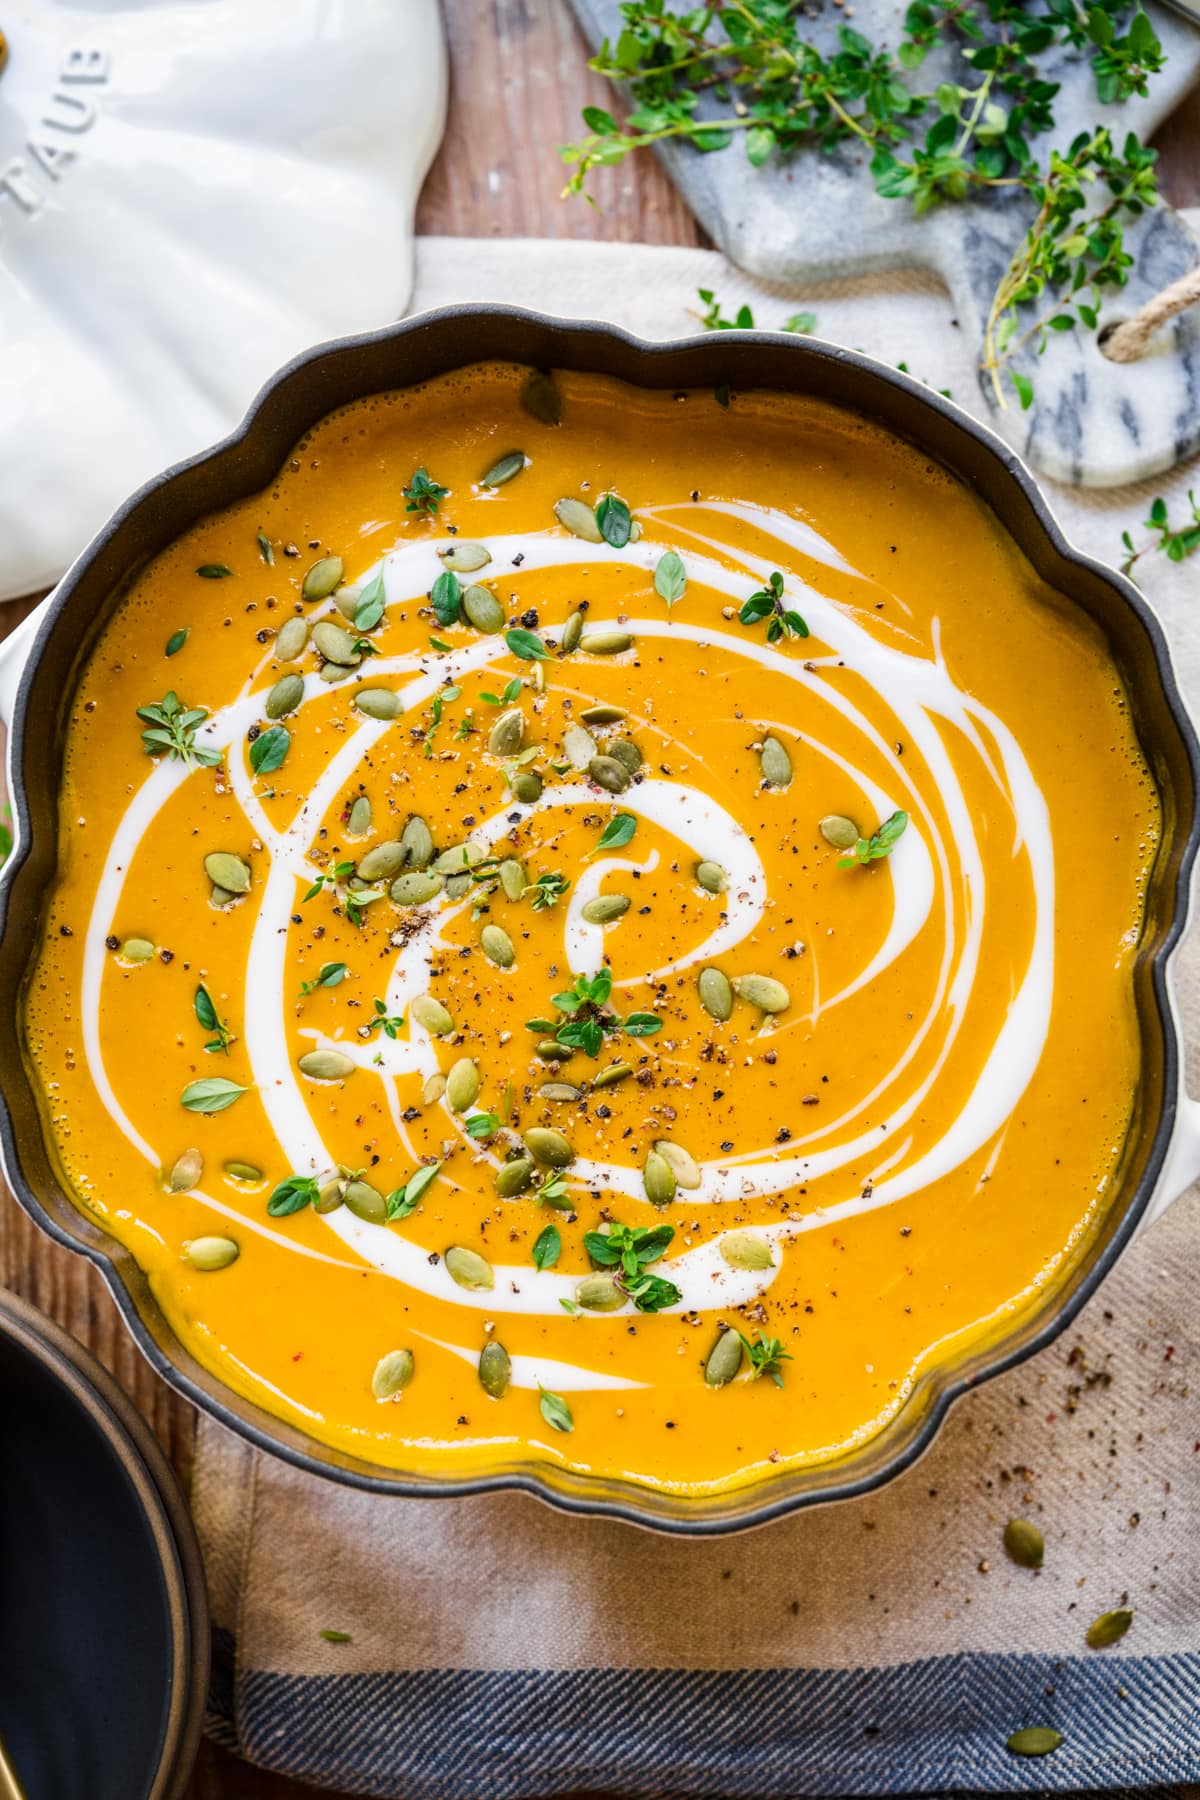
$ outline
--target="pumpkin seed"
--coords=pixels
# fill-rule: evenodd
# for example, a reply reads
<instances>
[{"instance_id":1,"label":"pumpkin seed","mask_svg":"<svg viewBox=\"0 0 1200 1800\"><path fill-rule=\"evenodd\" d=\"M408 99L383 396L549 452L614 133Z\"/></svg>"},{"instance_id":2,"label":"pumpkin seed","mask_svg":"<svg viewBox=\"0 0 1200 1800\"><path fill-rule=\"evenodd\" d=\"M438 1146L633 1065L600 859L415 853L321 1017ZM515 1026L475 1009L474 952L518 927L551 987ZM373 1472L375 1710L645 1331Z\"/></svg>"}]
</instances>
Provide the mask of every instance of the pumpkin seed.
<instances>
[{"instance_id":1,"label":"pumpkin seed","mask_svg":"<svg viewBox=\"0 0 1200 1800\"><path fill-rule=\"evenodd\" d=\"M373 1373L371 1385L373 1396L380 1401L390 1400L410 1383L414 1370L413 1352L406 1348L392 1351L380 1359Z\"/></svg>"},{"instance_id":2,"label":"pumpkin seed","mask_svg":"<svg viewBox=\"0 0 1200 1800\"><path fill-rule=\"evenodd\" d=\"M720 1387L730 1382L738 1375L743 1361L744 1347L740 1334L736 1329L728 1328L720 1333L707 1359L704 1374L706 1383L711 1387Z\"/></svg>"},{"instance_id":3,"label":"pumpkin seed","mask_svg":"<svg viewBox=\"0 0 1200 1800\"><path fill-rule=\"evenodd\" d=\"M309 631L308 621L298 615L287 619L277 634L275 642L275 654L278 660L285 662L295 661L301 656L308 643Z\"/></svg>"},{"instance_id":4,"label":"pumpkin seed","mask_svg":"<svg viewBox=\"0 0 1200 1800\"><path fill-rule=\"evenodd\" d=\"M311 1079L335 1081L345 1079L355 1071L356 1065L352 1059L343 1053L335 1050L325 1049L307 1053L298 1059L298 1066L301 1072Z\"/></svg>"},{"instance_id":5,"label":"pumpkin seed","mask_svg":"<svg viewBox=\"0 0 1200 1800\"><path fill-rule=\"evenodd\" d=\"M318 674L318 678L329 686L348 679L356 672L353 665L344 665L331 661L327 661L321 665Z\"/></svg>"},{"instance_id":6,"label":"pumpkin seed","mask_svg":"<svg viewBox=\"0 0 1200 1800\"><path fill-rule=\"evenodd\" d=\"M422 1092L422 1103L427 1106L434 1104L441 1100L445 1093L447 1084L445 1075L440 1072L436 1072L426 1079Z\"/></svg>"},{"instance_id":7,"label":"pumpkin seed","mask_svg":"<svg viewBox=\"0 0 1200 1800\"><path fill-rule=\"evenodd\" d=\"M774 1260L769 1242L751 1231L733 1231L721 1238L719 1247L721 1256L732 1268L749 1271L764 1271L774 1266Z\"/></svg>"},{"instance_id":8,"label":"pumpkin seed","mask_svg":"<svg viewBox=\"0 0 1200 1800\"><path fill-rule=\"evenodd\" d=\"M584 621L583 611L577 610L568 617L563 628L560 641L560 647L564 655L573 654L579 647Z\"/></svg>"},{"instance_id":9,"label":"pumpkin seed","mask_svg":"<svg viewBox=\"0 0 1200 1800\"><path fill-rule=\"evenodd\" d=\"M401 842L406 846L408 867L423 871L433 859L434 846L432 836L427 824L419 815L413 815L406 824L401 836Z\"/></svg>"},{"instance_id":10,"label":"pumpkin seed","mask_svg":"<svg viewBox=\"0 0 1200 1800\"><path fill-rule=\"evenodd\" d=\"M224 1172L226 1176L233 1180L250 1185L257 1185L264 1180L263 1171L254 1165L242 1161L231 1160L224 1163Z\"/></svg>"},{"instance_id":11,"label":"pumpkin seed","mask_svg":"<svg viewBox=\"0 0 1200 1800\"><path fill-rule=\"evenodd\" d=\"M480 946L488 960L500 968L507 969L513 967L516 961L516 954L511 938L503 928L493 923L484 927L480 935Z\"/></svg>"},{"instance_id":12,"label":"pumpkin seed","mask_svg":"<svg viewBox=\"0 0 1200 1800\"><path fill-rule=\"evenodd\" d=\"M210 891L210 905L219 908L223 908L231 904L238 897L214 883Z\"/></svg>"},{"instance_id":13,"label":"pumpkin seed","mask_svg":"<svg viewBox=\"0 0 1200 1800\"><path fill-rule=\"evenodd\" d=\"M1096 1650L1106 1648L1119 1641L1130 1628L1134 1616L1132 1610L1127 1608L1119 1608L1101 1614L1089 1627L1086 1634L1086 1644Z\"/></svg>"},{"instance_id":14,"label":"pumpkin seed","mask_svg":"<svg viewBox=\"0 0 1200 1800\"><path fill-rule=\"evenodd\" d=\"M475 629L486 634L495 634L504 627L506 615L503 605L489 589L480 584L471 584L462 595L462 606L468 620Z\"/></svg>"},{"instance_id":15,"label":"pumpkin seed","mask_svg":"<svg viewBox=\"0 0 1200 1800\"><path fill-rule=\"evenodd\" d=\"M304 600L312 602L326 599L341 582L344 571L343 559L337 556L328 556L320 559L310 567L303 578L302 593Z\"/></svg>"},{"instance_id":16,"label":"pumpkin seed","mask_svg":"<svg viewBox=\"0 0 1200 1800\"><path fill-rule=\"evenodd\" d=\"M419 869L402 874L393 881L389 890L392 901L401 906L416 906L433 900L443 888L443 878L435 872Z\"/></svg>"},{"instance_id":17,"label":"pumpkin seed","mask_svg":"<svg viewBox=\"0 0 1200 1800\"><path fill-rule=\"evenodd\" d=\"M267 718L273 721L278 721L297 709L303 700L304 684L302 677L297 674L290 673L280 677L270 689L264 704L264 711Z\"/></svg>"},{"instance_id":18,"label":"pumpkin seed","mask_svg":"<svg viewBox=\"0 0 1200 1800\"><path fill-rule=\"evenodd\" d=\"M346 1184L343 1195L344 1203L354 1215L367 1222L381 1224L387 1221L387 1205L385 1197L375 1188L364 1181L356 1179Z\"/></svg>"},{"instance_id":19,"label":"pumpkin seed","mask_svg":"<svg viewBox=\"0 0 1200 1800\"><path fill-rule=\"evenodd\" d=\"M599 749L596 739L585 727L573 724L566 729L563 738L563 748L567 761L577 770L581 771L587 769L591 761L597 756Z\"/></svg>"},{"instance_id":20,"label":"pumpkin seed","mask_svg":"<svg viewBox=\"0 0 1200 1800\"><path fill-rule=\"evenodd\" d=\"M470 1290L492 1289L494 1285L494 1276L491 1264L474 1250L460 1246L451 1246L444 1254L445 1267L457 1285Z\"/></svg>"},{"instance_id":21,"label":"pumpkin seed","mask_svg":"<svg viewBox=\"0 0 1200 1800\"><path fill-rule=\"evenodd\" d=\"M675 1173L669 1161L658 1150L651 1150L647 1156L643 1170L643 1183L647 1199L654 1205L665 1205L674 1199L677 1185Z\"/></svg>"},{"instance_id":22,"label":"pumpkin seed","mask_svg":"<svg viewBox=\"0 0 1200 1800\"><path fill-rule=\"evenodd\" d=\"M555 503L554 512L559 522L570 534L595 544L603 543L604 539L592 509L576 497L568 496Z\"/></svg>"},{"instance_id":23,"label":"pumpkin seed","mask_svg":"<svg viewBox=\"0 0 1200 1800\"><path fill-rule=\"evenodd\" d=\"M372 810L370 799L364 795L360 795L354 801L350 810L348 825L350 835L359 836L367 835L371 828Z\"/></svg>"},{"instance_id":24,"label":"pumpkin seed","mask_svg":"<svg viewBox=\"0 0 1200 1800\"><path fill-rule=\"evenodd\" d=\"M628 896L617 894L605 894L597 896L586 903L581 910L583 919L590 923L600 925L615 921L628 911L631 901Z\"/></svg>"},{"instance_id":25,"label":"pumpkin seed","mask_svg":"<svg viewBox=\"0 0 1200 1800\"><path fill-rule=\"evenodd\" d=\"M130 937L123 941L120 948L121 958L133 963L144 963L152 959L156 953L156 947L152 941L138 937Z\"/></svg>"},{"instance_id":26,"label":"pumpkin seed","mask_svg":"<svg viewBox=\"0 0 1200 1800\"><path fill-rule=\"evenodd\" d=\"M562 400L560 392L550 375L541 371L533 370L528 376L520 392L519 399L524 409L540 422L547 425L558 425L562 416Z\"/></svg>"},{"instance_id":27,"label":"pumpkin seed","mask_svg":"<svg viewBox=\"0 0 1200 1800\"><path fill-rule=\"evenodd\" d=\"M542 1060L557 1063L562 1063L571 1059L575 1051L570 1047L561 1045L555 1040L541 1040L536 1047L536 1054Z\"/></svg>"},{"instance_id":28,"label":"pumpkin seed","mask_svg":"<svg viewBox=\"0 0 1200 1800\"><path fill-rule=\"evenodd\" d=\"M1011 1560L1021 1566L1036 1569L1042 1567L1044 1556L1044 1538L1042 1532L1031 1522L1023 1518L1009 1519L1005 1527L1003 1537L1005 1549Z\"/></svg>"},{"instance_id":29,"label":"pumpkin seed","mask_svg":"<svg viewBox=\"0 0 1200 1800\"><path fill-rule=\"evenodd\" d=\"M187 1192L197 1187L202 1178L204 1165L202 1154L196 1149L187 1149L176 1159L165 1179L167 1190L173 1193Z\"/></svg>"},{"instance_id":30,"label":"pumpkin seed","mask_svg":"<svg viewBox=\"0 0 1200 1800\"><path fill-rule=\"evenodd\" d=\"M709 893L718 894L724 891L728 883L727 873L721 865L713 861L703 860L696 865L695 874L698 884Z\"/></svg>"},{"instance_id":31,"label":"pumpkin seed","mask_svg":"<svg viewBox=\"0 0 1200 1800\"><path fill-rule=\"evenodd\" d=\"M1007 1740L1007 1749L1017 1755L1033 1757L1049 1754L1057 1750L1064 1740L1061 1733L1050 1727L1028 1727L1014 1732Z\"/></svg>"},{"instance_id":32,"label":"pumpkin seed","mask_svg":"<svg viewBox=\"0 0 1200 1800\"><path fill-rule=\"evenodd\" d=\"M447 898L451 900L457 900L462 898L471 891L472 884L470 875L465 872L447 877L445 885L445 893Z\"/></svg>"},{"instance_id":33,"label":"pumpkin seed","mask_svg":"<svg viewBox=\"0 0 1200 1800\"><path fill-rule=\"evenodd\" d=\"M661 1139L654 1142L654 1149L670 1165L678 1187L688 1190L698 1190L702 1184L702 1175L698 1164L685 1148L672 1140Z\"/></svg>"},{"instance_id":34,"label":"pumpkin seed","mask_svg":"<svg viewBox=\"0 0 1200 1800\"><path fill-rule=\"evenodd\" d=\"M338 588L332 597L334 604L339 611L352 625L355 621L361 598L362 590L359 585L349 584Z\"/></svg>"},{"instance_id":35,"label":"pumpkin seed","mask_svg":"<svg viewBox=\"0 0 1200 1800\"><path fill-rule=\"evenodd\" d=\"M456 542L438 553L445 567L457 573L472 573L484 567L492 560L491 554L483 544L471 542Z\"/></svg>"},{"instance_id":36,"label":"pumpkin seed","mask_svg":"<svg viewBox=\"0 0 1200 1800\"><path fill-rule=\"evenodd\" d=\"M503 757L513 755L521 749L524 740L525 718L520 708L514 708L501 714L492 727L488 736L487 747L490 754Z\"/></svg>"},{"instance_id":37,"label":"pumpkin seed","mask_svg":"<svg viewBox=\"0 0 1200 1800\"><path fill-rule=\"evenodd\" d=\"M355 638L342 627L323 619L317 623L313 630L313 641L318 651L326 661L344 667L355 667L361 660L361 654L355 648Z\"/></svg>"},{"instance_id":38,"label":"pumpkin seed","mask_svg":"<svg viewBox=\"0 0 1200 1800\"><path fill-rule=\"evenodd\" d=\"M496 487L504 485L525 469L526 461L524 453L518 449L504 454L486 471L482 478L482 485L489 487Z\"/></svg>"},{"instance_id":39,"label":"pumpkin seed","mask_svg":"<svg viewBox=\"0 0 1200 1800\"><path fill-rule=\"evenodd\" d=\"M567 1139L555 1129L533 1127L524 1133L524 1144L537 1162L551 1167L560 1168L568 1166L573 1160L574 1152Z\"/></svg>"},{"instance_id":40,"label":"pumpkin seed","mask_svg":"<svg viewBox=\"0 0 1200 1800\"><path fill-rule=\"evenodd\" d=\"M317 1199L314 1204L314 1210L321 1215L328 1214L336 1210L343 1204L344 1198L345 1184L336 1171L323 1175L319 1180Z\"/></svg>"},{"instance_id":41,"label":"pumpkin seed","mask_svg":"<svg viewBox=\"0 0 1200 1800\"><path fill-rule=\"evenodd\" d=\"M701 1003L710 1016L720 1022L725 1022L731 1017L733 1006L733 992L730 982L721 970L710 966L702 970L698 978L698 992Z\"/></svg>"},{"instance_id":42,"label":"pumpkin seed","mask_svg":"<svg viewBox=\"0 0 1200 1800\"><path fill-rule=\"evenodd\" d=\"M409 1009L413 1017L428 1031L433 1035L444 1036L454 1031L454 1019L445 1006L430 993L423 993L413 998Z\"/></svg>"},{"instance_id":43,"label":"pumpkin seed","mask_svg":"<svg viewBox=\"0 0 1200 1800\"><path fill-rule=\"evenodd\" d=\"M740 999L768 1014L779 1014L790 1006L790 994L785 985L777 979L760 975L751 974L733 978L732 988Z\"/></svg>"},{"instance_id":44,"label":"pumpkin seed","mask_svg":"<svg viewBox=\"0 0 1200 1800\"><path fill-rule=\"evenodd\" d=\"M380 843L365 854L357 866L357 875L368 884L393 878L404 866L406 861L406 848L398 839Z\"/></svg>"},{"instance_id":45,"label":"pumpkin seed","mask_svg":"<svg viewBox=\"0 0 1200 1800\"><path fill-rule=\"evenodd\" d=\"M215 852L204 857L204 869L212 883L232 894L239 895L249 891L251 884L251 870L241 858L231 853Z\"/></svg>"},{"instance_id":46,"label":"pumpkin seed","mask_svg":"<svg viewBox=\"0 0 1200 1800\"><path fill-rule=\"evenodd\" d=\"M579 648L586 654L597 656L610 656L620 654L629 649L633 641L631 634L626 631L613 627L598 627L582 632Z\"/></svg>"},{"instance_id":47,"label":"pumpkin seed","mask_svg":"<svg viewBox=\"0 0 1200 1800\"><path fill-rule=\"evenodd\" d=\"M623 764L614 758L601 754L592 758L587 767L587 772L591 780L606 791L615 795L620 795L629 787L631 779L629 772Z\"/></svg>"},{"instance_id":48,"label":"pumpkin seed","mask_svg":"<svg viewBox=\"0 0 1200 1800\"><path fill-rule=\"evenodd\" d=\"M446 1098L452 1110L461 1114L476 1102L480 1089L481 1080L478 1068L473 1059L465 1056L458 1059L452 1066L447 1076Z\"/></svg>"},{"instance_id":49,"label":"pumpkin seed","mask_svg":"<svg viewBox=\"0 0 1200 1800\"><path fill-rule=\"evenodd\" d=\"M594 1274L580 1280L577 1284L574 1293L575 1304L589 1311L608 1312L619 1310L625 1303L627 1297L611 1275Z\"/></svg>"},{"instance_id":50,"label":"pumpkin seed","mask_svg":"<svg viewBox=\"0 0 1200 1800\"><path fill-rule=\"evenodd\" d=\"M642 753L634 741L628 738L615 738L607 745L607 754L621 763L632 776L638 772L643 763Z\"/></svg>"},{"instance_id":51,"label":"pumpkin seed","mask_svg":"<svg viewBox=\"0 0 1200 1800\"><path fill-rule=\"evenodd\" d=\"M762 779L766 785L778 788L786 788L792 780L793 768L790 755L781 742L772 735L764 739L759 753Z\"/></svg>"},{"instance_id":52,"label":"pumpkin seed","mask_svg":"<svg viewBox=\"0 0 1200 1800\"><path fill-rule=\"evenodd\" d=\"M830 814L821 819L819 823L819 829L822 835L831 846L843 850L853 849L860 835L858 825L847 816Z\"/></svg>"},{"instance_id":53,"label":"pumpkin seed","mask_svg":"<svg viewBox=\"0 0 1200 1800\"><path fill-rule=\"evenodd\" d=\"M469 839L465 842L443 851L436 860L435 869L442 874L452 874L472 868L483 859L486 853L484 847L478 841Z\"/></svg>"},{"instance_id":54,"label":"pumpkin seed","mask_svg":"<svg viewBox=\"0 0 1200 1800\"><path fill-rule=\"evenodd\" d=\"M532 1178L534 1164L529 1158L519 1157L502 1164L496 1174L495 1183L498 1194L505 1198L511 1198L523 1191L529 1184Z\"/></svg>"},{"instance_id":55,"label":"pumpkin seed","mask_svg":"<svg viewBox=\"0 0 1200 1800\"><path fill-rule=\"evenodd\" d=\"M621 722L627 717L626 711L618 706L606 704L596 704L584 710L580 716L586 725L604 726Z\"/></svg>"},{"instance_id":56,"label":"pumpkin seed","mask_svg":"<svg viewBox=\"0 0 1200 1800\"><path fill-rule=\"evenodd\" d=\"M510 901L520 901L527 885L525 871L520 862L512 858L506 858L499 866L498 874L502 890Z\"/></svg>"},{"instance_id":57,"label":"pumpkin seed","mask_svg":"<svg viewBox=\"0 0 1200 1800\"><path fill-rule=\"evenodd\" d=\"M183 1258L193 1269L204 1272L214 1272L227 1268L239 1258L240 1246L227 1236L200 1236L187 1242L183 1245Z\"/></svg>"},{"instance_id":58,"label":"pumpkin seed","mask_svg":"<svg viewBox=\"0 0 1200 1800\"><path fill-rule=\"evenodd\" d=\"M354 704L357 710L370 718L380 721L391 721L398 717L404 708L400 695L393 690L384 688L368 688L357 691L354 697Z\"/></svg>"},{"instance_id":59,"label":"pumpkin seed","mask_svg":"<svg viewBox=\"0 0 1200 1800\"><path fill-rule=\"evenodd\" d=\"M514 799L520 804L532 805L542 796L543 784L541 777L534 771L525 770L515 775L511 782L511 791Z\"/></svg>"},{"instance_id":60,"label":"pumpkin seed","mask_svg":"<svg viewBox=\"0 0 1200 1800\"><path fill-rule=\"evenodd\" d=\"M592 1083L593 1090L602 1090L614 1085L630 1077L633 1072L632 1066L626 1063L618 1062L607 1066L596 1075Z\"/></svg>"},{"instance_id":61,"label":"pumpkin seed","mask_svg":"<svg viewBox=\"0 0 1200 1800\"><path fill-rule=\"evenodd\" d=\"M582 1098L583 1090L568 1083L551 1081L543 1084L538 1089L539 1097L548 1101L569 1103L576 1102Z\"/></svg>"},{"instance_id":62,"label":"pumpkin seed","mask_svg":"<svg viewBox=\"0 0 1200 1800\"><path fill-rule=\"evenodd\" d=\"M508 1390L511 1373L511 1360L503 1345L492 1339L484 1347L481 1353L478 1366L479 1380L486 1393L493 1399L503 1399Z\"/></svg>"}]
</instances>

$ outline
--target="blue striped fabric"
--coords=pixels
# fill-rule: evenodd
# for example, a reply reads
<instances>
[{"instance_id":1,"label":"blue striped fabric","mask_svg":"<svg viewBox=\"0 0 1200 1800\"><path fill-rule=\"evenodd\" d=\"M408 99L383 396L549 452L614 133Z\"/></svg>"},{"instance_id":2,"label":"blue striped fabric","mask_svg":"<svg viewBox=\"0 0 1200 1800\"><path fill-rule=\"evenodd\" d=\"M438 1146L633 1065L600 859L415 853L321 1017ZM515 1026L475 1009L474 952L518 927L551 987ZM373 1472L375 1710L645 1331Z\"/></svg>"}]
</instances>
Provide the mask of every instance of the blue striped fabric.
<instances>
[{"instance_id":1,"label":"blue striped fabric","mask_svg":"<svg viewBox=\"0 0 1200 1800\"><path fill-rule=\"evenodd\" d=\"M1114 1661L972 1654L856 1671L439 1671L302 1678L252 1670L236 1684L237 1744L248 1759L276 1766L284 1743L289 1774L348 1793L408 1800L501 1800L580 1793L728 1800L780 1800L784 1797L1079 1792L1162 1794L1200 1778L1200 1654ZM1066 1740L1053 1757L1021 1760L1005 1750L1006 1735L1022 1724L1053 1724Z\"/></svg>"}]
</instances>

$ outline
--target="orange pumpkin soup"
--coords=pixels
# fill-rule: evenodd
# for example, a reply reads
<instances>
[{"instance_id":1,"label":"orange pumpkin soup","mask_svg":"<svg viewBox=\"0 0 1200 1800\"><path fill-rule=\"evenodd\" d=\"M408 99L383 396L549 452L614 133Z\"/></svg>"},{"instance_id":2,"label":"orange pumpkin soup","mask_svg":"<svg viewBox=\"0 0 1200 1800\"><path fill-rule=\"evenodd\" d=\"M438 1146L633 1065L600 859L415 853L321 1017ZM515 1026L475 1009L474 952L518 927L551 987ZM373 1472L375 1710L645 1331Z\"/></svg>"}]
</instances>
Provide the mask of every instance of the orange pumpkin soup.
<instances>
[{"instance_id":1,"label":"orange pumpkin soup","mask_svg":"<svg viewBox=\"0 0 1200 1800\"><path fill-rule=\"evenodd\" d=\"M524 1453L686 1494L835 1456L880 1430L924 1372L996 1331L1080 1254L1115 1177L1139 1071L1131 969L1160 812L1110 657L1090 624L1037 578L990 514L956 480L880 430L824 404L772 394L643 393L602 378L486 366L347 408L312 431L271 489L203 521L139 575L97 643L71 702L58 872L27 997L27 1036L65 1176L81 1205L134 1252L178 1336L226 1383L325 1442L389 1467L470 1474Z\"/></svg>"}]
</instances>

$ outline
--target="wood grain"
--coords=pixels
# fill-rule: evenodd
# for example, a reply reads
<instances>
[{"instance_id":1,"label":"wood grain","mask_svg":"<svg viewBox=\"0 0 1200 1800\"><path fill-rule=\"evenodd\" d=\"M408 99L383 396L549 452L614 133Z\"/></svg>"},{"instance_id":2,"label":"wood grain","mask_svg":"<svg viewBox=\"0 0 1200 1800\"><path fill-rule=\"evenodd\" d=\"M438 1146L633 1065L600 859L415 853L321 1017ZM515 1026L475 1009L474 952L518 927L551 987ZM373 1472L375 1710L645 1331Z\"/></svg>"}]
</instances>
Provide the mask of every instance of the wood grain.
<instances>
[{"instance_id":1,"label":"wood grain","mask_svg":"<svg viewBox=\"0 0 1200 1800\"><path fill-rule=\"evenodd\" d=\"M564 0L443 0L452 64L451 108L446 137L419 204L417 223L421 233L578 238L693 245L706 241L655 161L647 156L600 174L594 185L597 206L561 200L562 172L553 150L577 134L582 105L607 102L607 86L586 68L587 53ZM95 1351L150 1421L186 1484L190 1474L195 1414L159 1381L135 1350L102 1283L87 1263L44 1238L6 1194L0 1190L0 1281L51 1315ZM206 1743L189 1789L189 1800L300 1800L318 1790L256 1770ZM1200 94L1187 102L1159 135L1164 193L1175 206L1200 204ZM34 602L0 608L0 636L12 629Z\"/></svg>"}]
</instances>

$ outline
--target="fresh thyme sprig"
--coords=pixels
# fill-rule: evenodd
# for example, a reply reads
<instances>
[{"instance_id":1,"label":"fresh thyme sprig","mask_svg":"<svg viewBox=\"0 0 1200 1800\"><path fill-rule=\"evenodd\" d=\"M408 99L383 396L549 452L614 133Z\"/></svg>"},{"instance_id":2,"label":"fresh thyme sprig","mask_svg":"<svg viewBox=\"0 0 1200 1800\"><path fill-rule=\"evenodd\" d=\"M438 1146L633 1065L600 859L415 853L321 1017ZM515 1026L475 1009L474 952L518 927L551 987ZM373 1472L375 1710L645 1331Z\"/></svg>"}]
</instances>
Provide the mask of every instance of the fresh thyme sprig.
<instances>
[{"instance_id":1,"label":"fresh thyme sprig","mask_svg":"<svg viewBox=\"0 0 1200 1800\"><path fill-rule=\"evenodd\" d=\"M1060 46L1090 51L1098 101L1109 104L1147 93L1148 78L1164 65L1163 46L1136 0L911 0L895 53L842 24L833 50L823 50L807 35L809 14L790 0L714 0L687 8L656 0L624 0L621 32L603 44L591 67L630 88L634 105L623 125L602 107L584 109L589 136L560 150L569 171L566 193L585 193L589 174L654 144L682 139L701 152L720 151L739 139L753 167L806 145L827 151L852 141L867 149L876 189L883 197L908 200L918 216L940 203L995 189L1025 189L1037 203L1038 215L999 284L982 361L1004 405L1000 371L1026 342L1044 348L1049 331L1095 326L1104 289L1124 285L1130 263L1123 244L1123 225L1155 201L1154 156L1130 134L1119 151L1106 130L1082 134L1064 155L1054 151L1043 164L1036 139L1053 127L1057 83L1047 79L1042 58ZM915 77L931 48L950 33L973 79L923 89ZM706 289L709 328L753 328L749 307L729 321ZM1084 190L1099 183L1111 196L1093 217L1083 218ZM1028 374L1011 368L1013 387L1026 406L1032 391ZM1018 309L1063 295L1028 326Z\"/></svg>"},{"instance_id":2,"label":"fresh thyme sprig","mask_svg":"<svg viewBox=\"0 0 1200 1800\"><path fill-rule=\"evenodd\" d=\"M402 491L406 502L406 511L430 518L438 513L441 501L446 498L450 490L433 480L424 467L418 467Z\"/></svg>"},{"instance_id":3,"label":"fresh thyme sprig","mask_svg":"<svg viewBox=\"0 0 1200 1800\"><path fill-rule=\"evenodd\" d=\"M1143 527L1154 534L1151 540L1137 548L1129 531L1122 531L1122 542L1128 554L1121 564L1121 572L1129 576L1141 557L1151 552L1164 554L1170 561L1179 563L1189 558L1200 546L1200 507L1193 490L1188 490L1187 500L1191 513L1190 521L1177 528L1171 525L1166 501L1160 496L1153 501Z\"/></svg>"},{"instance_id":4,"label":"fresh thyme sprig","mask_svg":"<svg viewBox=\"0 0 1200 1800\"><path fill-rule=\"evenodd\" d=\"M606 1036L622 1032L631 1037L651 1036L662 1028L662 1020L654 1013L633 1013L622 1019L608 1007L612 986L612 971L603 966L594 977L578 976L572 989L552 996L553 1004L560 1017L557 1021L543 1018L527 1021L528 1028L541 1034L552 1033L558 1043L568 1048L580 1048L594 1058L599 1057Z\"/></svg>"},{"instance_id":5,"label":"fresh thyme sprig","mask_svg":"<svg viewBox=\"0 0 1200 1800\"><path fill-rule=\"evenodd\" d=\"M195 744L195 731L209 717L207 709L185 707L174 690L167 692L162 701L137 708L137 716L147 726L141 733L144 750L153 758L165 754L171 759L206 767L216 766L222 762L221 753Z\"/></svg>"}]
</instances>

